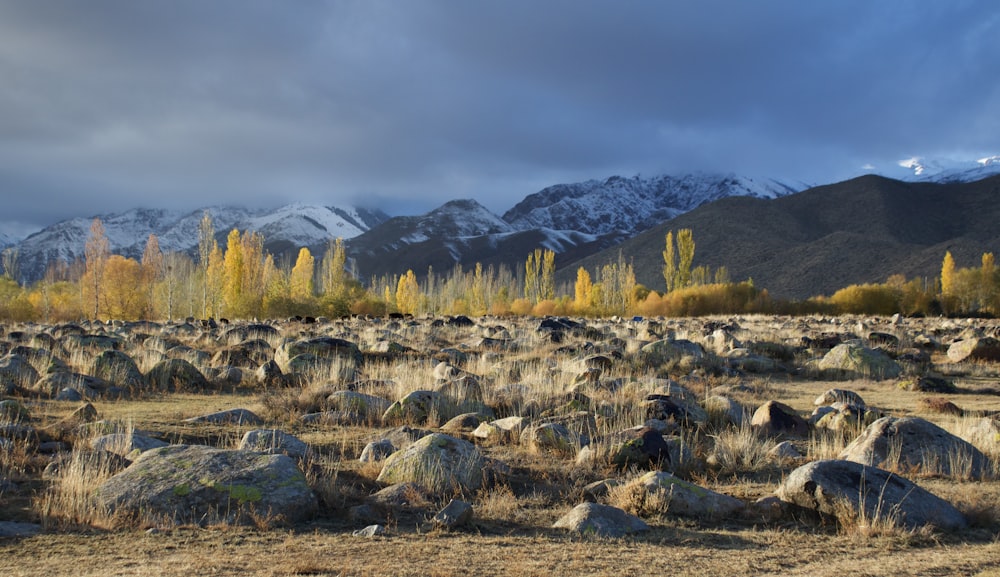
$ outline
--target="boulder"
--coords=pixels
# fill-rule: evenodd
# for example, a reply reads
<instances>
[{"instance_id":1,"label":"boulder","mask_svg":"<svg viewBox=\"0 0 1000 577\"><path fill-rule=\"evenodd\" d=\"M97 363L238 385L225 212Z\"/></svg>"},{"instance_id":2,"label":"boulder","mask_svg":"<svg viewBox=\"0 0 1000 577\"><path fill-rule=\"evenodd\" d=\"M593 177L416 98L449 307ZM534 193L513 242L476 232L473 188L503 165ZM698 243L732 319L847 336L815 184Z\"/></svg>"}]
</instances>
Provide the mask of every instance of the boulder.
<instances>
[{"instance_id":1,"label":"boulder","mask_svg":"<svg viewBox=\"0 0 1000 577\"><path fill-rule=\"evenodd\" d=\"M0 400L0 422L13 424L30 421L30 413L26 407L19 401L12 399Z\"/></svg>"},{"instance_id":2,"label":"boulder","mask_svg":"<svg viewBox=\"0 0 1000 577\"><path fill-rule=\"evenodd\" d=\"M853 391L833 388L826 391L814 400L814 405L819 406L830 405L839 402L845 402L860 407L864 407L865 403L860 395Z\"/></svg>"},{"instance_id":3,"label":"boulder","mask_svg":"<svg viewBox=\"0 0 1000 577\"><path fill-rule=\"evenodd\" d=\"M447 494L457 490L474 492L482 486L484 481L486 461L474 444L441 433L433 433L418 440L409 446L390 455L385 461L382 470L377 479L381 483L393 484L407 482L412 482L425 487L436 494Z\"/></svg>"},{"instance_id":4,"label":"boulder","mask_svg":"<svg viewBox=\"0 0 1000 577\"><path fill-rule=\"evenodd\" d=\"M745 422L748 417L748 410L736 401L728 397L720 395L713 395L705 398L703 407L706 413L708 422L713 424L717 427L731 426L740 427Z\"/></svg>"},{"instance_id":5,"label":"boulder","mask_svg":"<svg viewBox=\"0 0 1000 577\"><path fill-rule=\"evenodd\" d=\"M655 365L666 364L688 358L694 360L702 359L705 355L704 351L700 345L688 340L663 339L643 346L640 350L640 355L644 361Z\"/></svg>"},{"instance_id":6,"label":"boulder","mask_svg":"<svg viewBox=\"0 0 1000 577\"><path fill-rule=\"evenodd\" d=\"M901 367L882 350L868 348L856 343L851 342L837 345L823 356L817 364L817 368L826 376L833 378L858 379L858 378L879 380L898 377L901 372Z\"/></svg>"},{"instance_id":7,"label":"boulder","mask_svg":"<svg viewBox=\"0 0 1000 577\"><path fill-rule=\"evenodd\" d=\"M850 461L838 460L821 460L806 464L792 471L776 491L776 495L783 501L837 518L843 525L860 522L889 522L913 530L928 525L945 530L957 530L967 527L967 519L949 503L902 477L877 468Z\"/></svg>"},{"instance_id":8,"label":"boulder","mask_svg":"<svg viewBox=\"0 0 1000 577\"><path fill-rule=\"evenodd\" d=\"M449 530L461 527L466 525L472 520L473 514L473 509L472 505L464 501L452 499L446 506L433 517L432 521L434 525Z\"/></svg>"},{"instance_id":9,"label":"boulder","mask_svg":"<svg viewBox=\"0 0 1000 577\"><path fill-rule=\"evenodd\" d=\"M949 361L956 363L970 361L984 361L995 362L1000 361L1000 341L992 337L975 337L957 341L951 344L948 349L947 354Z\"/></svg>"},{"instance_id":10,"label":"boulder","mask_svg":"<svg viewBox=\"0 0 1000 577\"><path fill-rule=\"evenodd\" d=\"M74 389L87 399L107 398L117 399L125 397L127 392L122 388L114 386L100 378L67 371L58 371L44 374L32 387L33 391L47 398L57 398L62 390L69 388Z\"/></svg>"},{"instance_id":11,"label":"boulder","mask_svg":"<svg viewBox=\"0 0 1000 577\"><path fill-rule=\"evenodd\" d=\"M218 519L227 522L251 522L256 517L292 523L312 517L317 508L317 500L295 461L285 455L269 455L248 451L233 451L198 445L173 445L142 453L129 467L100 485L94 494L98 504L113 513L140 517L147 516L157 520L166 519L178 523L199 523Z\"/></svg>"},{"instance_id":12,"label":"boulder","mask_svg":"<svg viewBox=\"0 0 1000 577\"><path fill-rule=\"evenodd\" d=\"M917 377L900 380L897 384L897 388L907 391L946 394L953 394L959 391L952 381L943 377L931 375L923 375Z\"/></svg>"},{"instance_id":13,"label":"boulder","mask_svg":"<svg viewBox=\"0 0 1000 577\"><path fill-rule=\"evenodd\" d=\"M991 474L990 460L971 444L928 421L917 417L884 417L877 420L865 429L860 436L844 449L839 458L880 468L925 474L937 474L962 478L980 479Z\"/></svg>"},{"instance_id":14,"label":"boulder","mask_svg":"<svg viewBox=\"0 0 1000 577\"><path fill-rule=\"evenodd\" d=\"M202 391L209 388L209 384L203 375L196 367L186 360L178 358L169 358L157 363L146 376L152 391L157 392Z\"/></svg>"},{"instance_id":15,"label":"boulder","mask_svg":"<svg viewBox=\"0 0 1000 577\"><path fill-rule=\"evenodd\" d=\"M577 455L577 463L581 464L597 462L606 462L622 469L632 466L642 467L667 468L673 462L670 445L660 432L650 427L639 427L623 431L592 443L582 448Z\"/></svg>"},{"instance_id":16,"label":"boulder","mask_svg":"<svg viewBox=\"0 0 1000 577\"><path fill-rule=\"evenodd\" d=\"M239 425L263 425L264 421L258 415L247 409L239 408L221 411L186 419L183 422L190 423L230 424Z\"/></svg>"},{"instance_id":17,"label":"boulder","mask_svg":"<svg viewBox=\"0 0 1000 577\"><path fill-rule=\"evenodd\" d=\"M529 419L518 416L512 416L488 422L482 422L476 429L472 431L471 435L480 439L497 442L509 440L516 435L520 434L529 424Z\"/></svg>"},{"instance_id":18,"label":"boulder","mask_svg":"<svg viewBox=\"0 0 1000 577\"><path fill-rule=\"evenodd\" d=\"M446 420L456 415L453 403L443 395L435 391L427 390L416 390L409 393L388 407L382 415L383 423L399 423L403 422L417 424L426 423L429 417L434 416L441 420Z\"/></svg>"},{"instance_id":19,"label":"boulder","mask_svg":"<svg viewBox=\"0 0 1000 577\"><path fill-rule=\"evenodd\" d=\"M968 430L968 439L978 447L983 448L991 454L1000 454L1000 416L995 415L990 417L983 417L976 421Z\"/></svg>"},{"instance_id":20,"label":"boulder","mask_svg":"<svg viewBox=\"0 0 1000 577\"><path fill-rule=\"evenodd\" d=\"M638 517L615 507L591 502L586 502L578 505L565 515L555 522L552 528L558 528L585 535L608 538L619 538L631 534L649 530L649 526Z\"/></svg>"},{"instance_id":21,"label":"boulder","mask_svg":"<svg viewBox=\"0 0 1000 577\"><path fill-rule=\"evenodd\" d=\"M470 432L476 429L484 421L488 418L480 413L463 413L452 418L440 427L441 431L451 434L458 434Z\"/></svg>"},{"instance_id":22,"label":"boulder","mask_svg":"<svg viewBox=\"0 0 1000 577\"><path fill-rule=\"evenodd\" d=\"M258 429L245 432L238 447L239 450L255 451L267 454L284 454L294 459L301 460L308 456L310 452L309 446L295 436L276 429Z\"/></svg>"},{"instance_id":23,"label":"boulder","mask_svg":"<svg viewBox=\"0 0 1000 577\"><path fill-rule=\"evenodd\" d=\"M521 434L521 441L532 451L538 453L552 453L558 455L572 456L576 454L580 444L579 436L570 431L564 424L547 422L530 426Z\"/></svg>"},{"instance_id":24,"label":"boulder","mask_svg":"<svg viewBox=\"0 0 1000 577\"><path fill-rule=\"evenodd\" d=\"M366 420L380 418L392 404L387 400L381 397L348 390L331 392L326 398L325 405L331 410L352 412L361 416Z\"/></svg>"},{"instance_id":25,"label":"boulder","mask_svg":"<svg viewBox=\"0 0 1000 577\"><path fill-rule=\"evenodd\" d=\"M301 355L309 355L313 358L328 365L334 360L338 360L346 366L351 371L362 363L363 357L361 352L356 344L347 340L330 337L315 337L311 338L283 343L275 351L274 360L285 373L292 372L292 359Z\"/></svg>"},{"instance_id":26,"label":"boulder","mask_svg":"<svg viewBox=\"0 0 1000 577\"><path fill-rule=\"evenodd\" d=\"M661 512L690 517L707 518L721 518L731 516L743 510L745 506L742 501L733 497L712 491L681 479L668 472L651 471L632 482L635 488L639 488L659 498L665 506Z\"/></svg>"},{"instance_id":27,"label":"boulder","mask_svg":"<svg viewBox=\"0 0 1000 577\"><path fill-rule=\"evenodd\" d=\"M806 438L809 434L809 423L789 406L776 401L768 401L758 408L754 413L751 420L751 424L762 436L779 437Z\"/></svg>"},{"instance_id":28,"label":"boulder","mask_svg":"<svg viewBox=\"0 0 1000 577\"><path fill-rule=\"evenodd\" d=\"M91 365L90 374L111 384L132 391L142 390L146 385L146 379L142 374L134 360L128 355L118 350L105 350L96 356Z\"/></svg>"},{"instance_id":29,"label":"boulder","mask_svg":"<svg viewBox=\"0 0 1000 577\"><path fill-rule=\"evenodd\" d=\"M130 458L137 454L169 445L165 442L142 434L132 433L115 433L96 437L91 442L91 447L96 451L102 451Z\"/></svg>"},{"instance_id":30,"label":"boulder","mask_svg":"<svg viewBox=\"0 0 1000 577\"><path fill-rule=\"evenodd\" d=\"M272 359L260 364L254 371L254 377L259 384L265 387L282 387L286 385L288 381L278 364Z\"/></svg>"},{"instance_id":31,"label":"boulder","mask_svg":"<svg viewBox=\"0 0 1000 577\"><path fill-rule=\"evenodd\" d=\"M16 522L10 521L0 521L0 539L23 538L31 537L40 534L43 529L41 525L33 523Z\"/></svg>"},{"instance_id":32,"label":"boulder","mask_svg":"<svg viewBox=\"0 0 1000 577\"><path fill-rule=\"evenodd\" d=\"M389 439L382 439L378 441L369 442L364 448L359 458L360 462L375 462L383 460L397 450Z\"/></svg>"},{"instance_id":33,"label":"boulder","mask_svg":"<svg viewBox=\"0 0 1000 577\"><path fill-rule=\"evenodd\" d=\"M660 394L651 394L646 396L642 404L646 420L653 419L677 423L687 426L706 422L708 418L706 411L693 400L689 400L682 396L675 396Z\"/></svg>"},{"instance_id":34,"label":"boulder","mask_svg":"<svg viewBox=\"0 0 1000 577\"><path fill-rule=\"evenodd\" d=\"M0 391L10 388L15 388L26 389L32 386L40 377L39 373L29 361L29 360L19 355L9 354L0 359Z\"/></svg>"},{"instance_id":35,"label":"boulder","mask_svg":"<svg viewBox=\"0 0 1000 577\"><path fill-rule=\"evenodd\" d=\"M847 432L854 434L883 416L880 411L869 409L863 405L857 405L846 402L836 402L830 405L817 408L809 422L816 428Z\"/></svg>"}]
</instances>

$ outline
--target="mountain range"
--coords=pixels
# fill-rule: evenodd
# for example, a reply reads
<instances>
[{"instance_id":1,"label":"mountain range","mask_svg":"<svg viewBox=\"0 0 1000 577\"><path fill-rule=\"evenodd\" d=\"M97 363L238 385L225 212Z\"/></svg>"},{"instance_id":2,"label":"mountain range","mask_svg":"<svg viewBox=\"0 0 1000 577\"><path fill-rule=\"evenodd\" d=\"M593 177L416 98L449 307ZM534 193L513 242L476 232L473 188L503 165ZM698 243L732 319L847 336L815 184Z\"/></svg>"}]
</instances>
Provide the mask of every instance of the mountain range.
<instances>
[{"instance_id":1,"label":"mountain range","mask_svg":"<svg viewBox=\"0 0 1000 577\"><path fill-rule=\"evenodd\" d=\"M658 225L614 247L613 254L597 253L573 263L573 270L557 271L557 279L572 280L579 265L591 270L611 260L620 251L632 259L637 281L651 288L663 290L662 254L666 232L691 228L696 245L695 265L706 265L714 269L725 265L733 280L751 279L777 298L800 299L831 293L848 285L886 281L892 274L933 279L939 275L944 252L951 251L959 267L979 266L982 252L1000 252L1000 174L972 182L906 182L870 175L839 183L818 187L771 201L732 197L708 204Z\"/></svg>"},{"instance_id":2,"label":"mountain range","mask_svg":"<svg viewBox=\"0 0 1000 577\"><path fill-rule=\"evenodd\" d=\"M621 177L552 186L530 195L499 217L474 200L453 200L424 215L391 217L377 210L292 204L269 211L232 207L212 207L189 212L141 209L100 216L113 252L139 259L149 234L157 234L162 251L197 252L198 224L207 209L221 244L230 229L255 230L263 234L267 251L292 258L301 245L320 255L330 238L342 237L361 280L413 270L421 276L430 268L445 273L457 264L470 269L477 261L485 266L507 264L516 274L528 253L539 246L556 251L557 278L571 282L579 265L592 270L616 258L619 250L634 261L638 282L660 289L664 233L668 230L693 229L697 246L695 265L726 266L735 281L750 277L779 297L803 298L859 282L882 281L891 273L929 275L947 249L957 256L994 249L998 235L988 220L967 214L979 201L987 204L981 215L989 214L990 181L981 178L1000 172L1000 157L988 157L970 165L913 160L901 164L895 176L906 181L870 176L821 187L772 179L756 179L727 174L700 174ZM93 218L77 218L54 224L17 243L20 280L27 283L41 278L49 262L80 260Z\"/></svg>"}]
</instances>

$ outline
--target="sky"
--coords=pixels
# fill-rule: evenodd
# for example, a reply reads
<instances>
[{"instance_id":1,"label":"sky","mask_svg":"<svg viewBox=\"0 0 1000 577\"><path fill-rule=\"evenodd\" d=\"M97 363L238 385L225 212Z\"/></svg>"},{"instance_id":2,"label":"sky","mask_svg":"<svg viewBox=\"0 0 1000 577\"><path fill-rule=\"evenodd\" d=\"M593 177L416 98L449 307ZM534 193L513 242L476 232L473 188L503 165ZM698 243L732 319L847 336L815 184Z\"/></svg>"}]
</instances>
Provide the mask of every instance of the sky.
<instances>
[{"instance_id":1,"label":"sky","mask_svg":"<svg viewBox=\"0 0 1000 577\"><path fill-rule=\"evenodd\" d=\"M0 233L21 234L67 218L93 216L140 207L192 210L211 205L274 207L293 202L379 208L393 215L423 213L455 198L474 198L499 215L528 195L556 183L625 176L721 171L823 184L890 167L909 157L972 159L1000 153L1000 5L993 1L746 0L545 0L297 1L225 0L0 0Z\"/></svg>"}]
</instances>

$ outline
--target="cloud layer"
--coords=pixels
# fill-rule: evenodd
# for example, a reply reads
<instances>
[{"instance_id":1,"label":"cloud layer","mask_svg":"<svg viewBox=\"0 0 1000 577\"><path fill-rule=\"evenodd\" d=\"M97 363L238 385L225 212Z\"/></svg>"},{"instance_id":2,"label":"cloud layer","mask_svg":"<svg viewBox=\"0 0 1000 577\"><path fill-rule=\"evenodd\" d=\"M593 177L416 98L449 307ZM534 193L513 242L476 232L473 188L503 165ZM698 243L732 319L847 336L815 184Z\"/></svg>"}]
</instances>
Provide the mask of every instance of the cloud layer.
<instances>
[{"instance_id":1,"label":"cloud layer","mask_svg":"<svg viewBox=\"0 0 1000 577\"><path fill-rule=\"evenodd\" d=\"M275 206L288 202L358 203L400 213L428 210L449 199L473 197L499 212L548 184L620 174L721 170L822 183L858 174L866 164L879 168L911 155L972 157L1000 152L1000 10L991 2L743 1L671 2L554 1L458 2L183 0L162 2L62 1L0 3L0 192L5 200L2 220L39 224L141 206L193 209L208 204Z\"/></svg>"}]
</instances>

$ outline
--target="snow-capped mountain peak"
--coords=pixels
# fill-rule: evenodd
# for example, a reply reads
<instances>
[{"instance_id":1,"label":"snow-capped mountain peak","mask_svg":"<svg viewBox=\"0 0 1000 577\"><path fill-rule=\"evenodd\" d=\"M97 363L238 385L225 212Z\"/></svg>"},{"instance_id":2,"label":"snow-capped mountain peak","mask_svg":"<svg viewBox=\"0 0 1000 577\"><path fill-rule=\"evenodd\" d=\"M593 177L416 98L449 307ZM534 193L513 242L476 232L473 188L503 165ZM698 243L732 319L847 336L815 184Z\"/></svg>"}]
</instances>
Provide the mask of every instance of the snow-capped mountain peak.
<instances>
[{"instance_id":1,"label":"snow-capped mountain peak","mask_svg":"<svg viewBox=\"0 0 1000 577\"><path fill-rule=\"evenodd\" d=\"M297 203L270 210L254 210L237 207L211 207L185 212L156 209L136 209L100 216L112 253L140 259L150 234L156 234L162 252L195 252L199 236L199 226L205 212L210 215L217 237L223 237L232 229L257 231L263 235L267 245L283 247L315 247L335 238L349 239L359 235L388 218L384 213L352 207L326 207ZM56 261L70 263L83 257L93 218L75 218L57 223L31 235L17 244L22 280L31 282L42 277L49 263Z\"/></svg>"},{"instance_id":2,"label":"snow-capped mountain peak","mask_svg":"<svg viewBox=\"0 0 1000 577\"><path fill-rule=\"evenodd\" d=\"M883 174L889 177L907 181L948 183L953 182L972 182L996 174L1000 174L1000 156L996 155L973 160L963 160L934 158L932 159L916 156L900 161L896 164L904 171L890 170Z\"/></svg>"},{"instance_id":3,"label":"snow-capped mountain peak","mask_svg":"<svg viewBox=\"0 0 1000 577\"><path fill-rule=\"evenodd\" d=\"M767 178L758 179L728 174L692 173L688 174L647 177L636 176L629 178L613 176L604 180L592 180L580 183L555 185L527 197L503 215L504 220L520 230L539 227L560 230L574 230L597 235L633 235L656 224L707 203L729 196L750 196L760 198L775 198L803 190L809 187L802 183L787 183Z\"/></svg>"}]
</instances>

